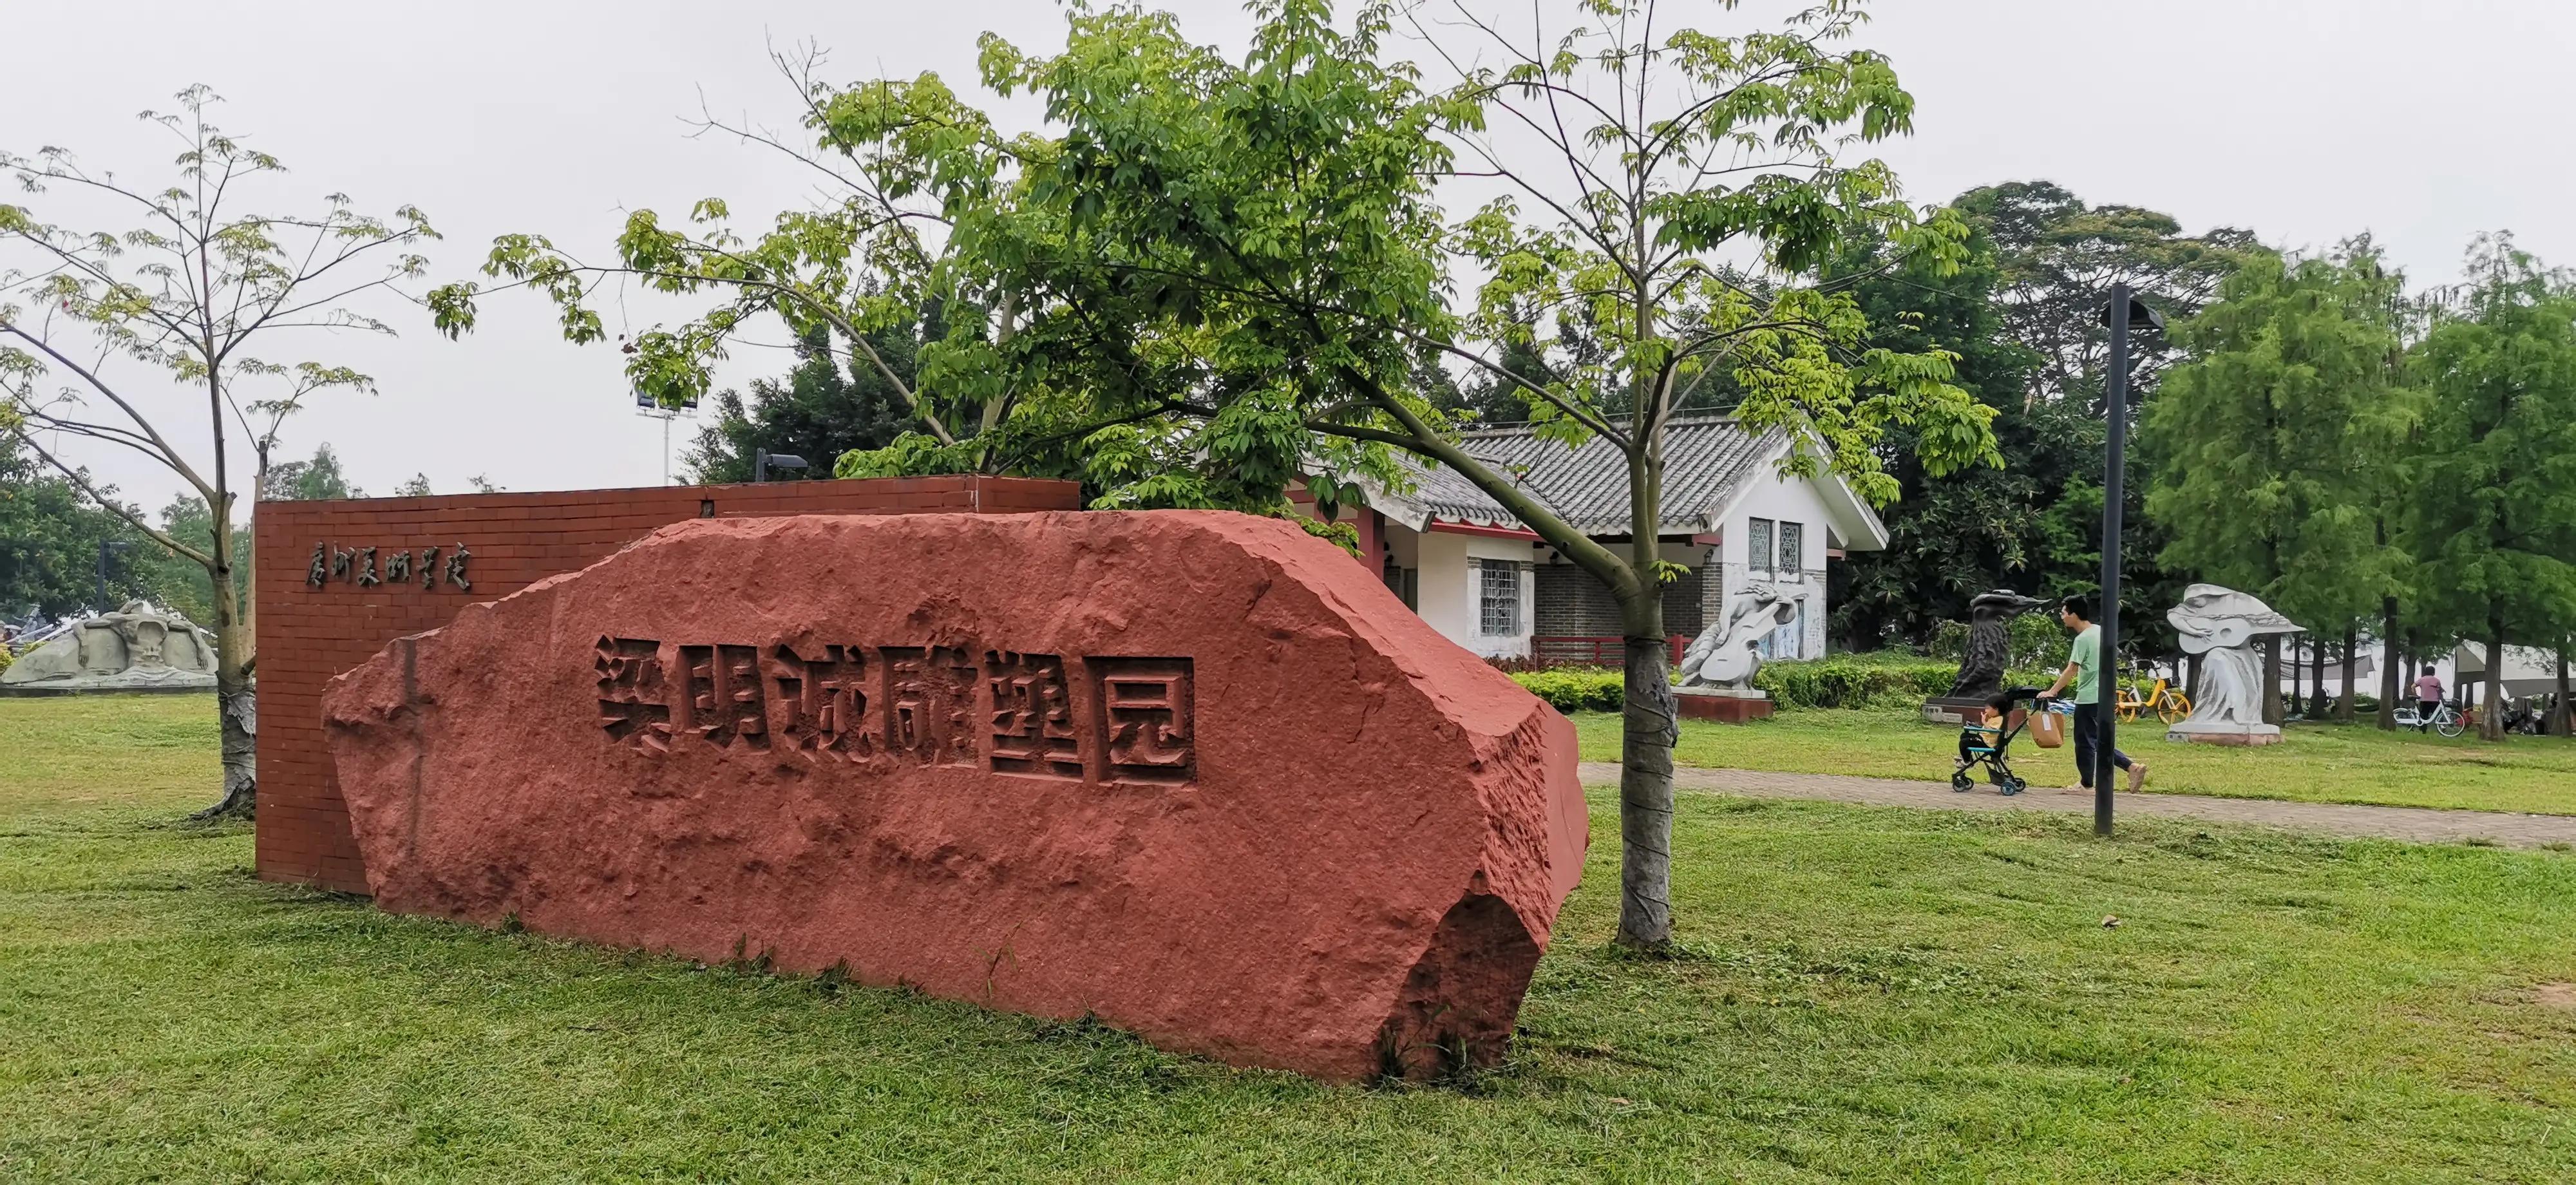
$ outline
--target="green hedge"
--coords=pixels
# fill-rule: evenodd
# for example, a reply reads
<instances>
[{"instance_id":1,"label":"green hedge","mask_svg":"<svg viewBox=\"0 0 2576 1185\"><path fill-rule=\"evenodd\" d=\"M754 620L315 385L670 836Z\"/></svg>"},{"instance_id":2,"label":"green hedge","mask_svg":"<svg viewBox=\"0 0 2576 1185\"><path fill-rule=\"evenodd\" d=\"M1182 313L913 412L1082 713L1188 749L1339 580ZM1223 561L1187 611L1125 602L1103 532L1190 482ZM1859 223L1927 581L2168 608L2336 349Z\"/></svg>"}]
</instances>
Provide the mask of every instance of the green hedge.
<instances>
[{"instance_id":1,"label":"green hedge","mask_svg":"<svg viewBox=\"0 0 2576 1185\"><path fill-rule=\"evenodd\" d=\"M1601 668L1561 667L1535 671L1513 672L1510 677L1561 712L1588 710L1618 711L1621 707L1624 695L1624 676L1620 671Z\"/></svg>"},{"instance_id":2,"label":"green hedge","mask_svg":"<svg viewBox=\"0 0 2576 1185\"><path fill-rule=\"evenodd\" d=\"M1919 704L1924 698L1948 691L1958 671L1956 662L1897 655L1871 654L1834 656L1818 660L1769 662L1762 665L1752 682L1783 707L1814 708L1851 708L1898 704Z\"/></svg>"},{"instance_id":3,"label":"green hedge","mask_svg":"<svg viewBox=\"0 0 2576 1185\"><path fill-rule=\"evenodd\" d=\"M1893 652L1834 655L1822 660L1765 662L1753 682L1783 708L1845 708L1911 706L1948 690L1957 672L1956 662ZM1621 709L1625 682L1620 671L1600 668L1555 668L1541 671L1514 673L1511 677L1540 698L1563 711L1593 710L1614 711ZM2009 682L2044 687L2052 675L2046 671L2017 671Z\"/></svg>"}]
</instances>

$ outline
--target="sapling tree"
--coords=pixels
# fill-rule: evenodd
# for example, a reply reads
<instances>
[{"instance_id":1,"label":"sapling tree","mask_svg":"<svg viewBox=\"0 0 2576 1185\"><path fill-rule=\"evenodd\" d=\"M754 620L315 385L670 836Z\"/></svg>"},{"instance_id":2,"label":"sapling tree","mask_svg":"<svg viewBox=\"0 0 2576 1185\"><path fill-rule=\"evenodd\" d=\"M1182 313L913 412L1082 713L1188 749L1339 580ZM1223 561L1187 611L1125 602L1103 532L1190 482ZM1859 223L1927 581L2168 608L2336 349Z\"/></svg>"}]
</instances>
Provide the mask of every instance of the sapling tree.
<instances>
[{"instance_id":1,"label":"sapling tree","mask_svg":"<svg viewBox=\"0 0 2576 1185\"><path fill-rule=\"evenodd\" d=\"M175 176L159 187L85 167L67 150L48 147L29 157L0 149L0 167L14 176L24 195L0 208L0 424L25 448L160 545L206 571L211 597L223 770L222 798L201 815L248 814L255 804L254 604L236 578L251 562L240 532L269 477L272 452L285 419L322 391L372 391L370 378L342 365L280 357L302 330L393 331L359 309L376 298L400 295L426 264L415 248L436 235L418 209L402 206L389 220L361 214L344 195L327 195L316 209L290 214L252 213L243 208L285 167L277 158L219 130L206 118L219 97L199 86L178 94L179 111L141 116L176 139ZM135 452L175 475L209 511L202 533L174 534L99 493L73 450L102 448ZM51 219L89 215L132 217L126 231L79 229Z\"/></svg>"},{"instance_id":2,"label":"sapling tree","mask_svg":"<svg viewBox=\"0 0 2576 1185\"><path fill-rule=\"evenodd\" d=\"M636 214L610 262L587 263L532 235L503 238L486 268L502 284L543 288L577 340L602 336L589 293L618 276L721 301L683 326L637 335L627 371L655 393L704 390L706 364L760 312L778 313L795 331L826 324L842 350L907 317L930 325L907 395L921 428L886 449L843 457L842 473L1065 465L1100 489L1099 505L1280 509L1289 484L1304 480L1326 506L1349 498L1354 475L1401 481L1395 450L1455 469L1614 592L1627 636L1621 942L1647 948L1668 942L1674 708L1659 585L1675 573L1657 557L1665 431L1679 408L1717 391L1750 432L1794 432L1793 471L1837 474L1880 503L1896 493L1878 450L1887 429L1908 424L1928 472L1996 461L1987 409L1952 384L1950 355L1877 346L1845 277L1827 283L1822 271L1850 243L1892 241L1885 266L1939 269L1964 257L1965 225L1906 205L1888 168L1851 150L1909 129L1913 103L1882 56L1844 46L1863 15L1857 0L1828 0L1777 29L1722 35L1665 27L1654 4L1584 3L1595 28L1527 42L1477 20L1369 3L1341 19L1321 0L1269 0L1239 61L1186 39L1171 16L1121 8L1073 11L1062 52L1033 56L993 34L983 39L983 82L1043 103L1046 133L1005 137L932 78L804 88L809 158L846 184L846 202L781 214L758 239L725 230L721 204L701 204L688 231ZM1522 407L1541 433L1568 447L1605 439L1620 452L1637 529L1625 544L1594 541L1460 445L1451 418L1459 376ZM432 297L443 328L469 328L484 289L456 284ZM1437 85L1391 51L1400 27L1450 70Z\"/></svg>"}]
</instances>

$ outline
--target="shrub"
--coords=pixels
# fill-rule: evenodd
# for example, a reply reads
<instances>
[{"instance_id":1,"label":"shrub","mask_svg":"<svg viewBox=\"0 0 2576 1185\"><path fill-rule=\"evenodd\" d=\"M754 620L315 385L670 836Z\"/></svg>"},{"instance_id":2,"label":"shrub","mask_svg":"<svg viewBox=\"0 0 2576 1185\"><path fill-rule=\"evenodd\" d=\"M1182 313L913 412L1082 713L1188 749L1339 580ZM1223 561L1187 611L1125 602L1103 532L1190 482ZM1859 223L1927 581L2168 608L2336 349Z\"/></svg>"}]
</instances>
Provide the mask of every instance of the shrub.
<instances>
[{"instance_id":1,"label":"shrub","mask_svg":"<svg viewBox=\"0 0 2576 1185\"><path fill-rule=\"evenodd\" d=\"M1624 676L1620 671L1603 668L1559 667L1541 670L1513 672L1510 677L1541 699L1562 712L1585 710L1620 711L1624 697Z\"/></svg>"},{"instance_id":2,"label":"shrub","mask_svg":"<svg viewBox=\"0 0 2576 1185\"><path fill-rule=\"evenodd\" d=\"M1755 675L1754 684L1784 708L1852 708L1919 703L1924 698L1947 692L1956 674L1956 663L1885 652L1833 656L1818 660L1767 662Z\"/></svg>"},{"instance_id":3,"label":"shrub","mask_svg":"<svg viewBox=\"0 0 2576 1185\"><path fill-rule=\"evenodd\" d=\"M1816 660L1767 662L1753 682L1783 708L1853 708L1877 706L1911 706L1948 690L1956 674L1956 663L1897 652L1867 652ZM1622 672L1604 668L1560 667L1511 673L1516 682L1561 711L1620 710L1625 695ZM2015 671L2011 682L2043 686L2051 676L2048 672Z\"/></svg>"}]
</instances>

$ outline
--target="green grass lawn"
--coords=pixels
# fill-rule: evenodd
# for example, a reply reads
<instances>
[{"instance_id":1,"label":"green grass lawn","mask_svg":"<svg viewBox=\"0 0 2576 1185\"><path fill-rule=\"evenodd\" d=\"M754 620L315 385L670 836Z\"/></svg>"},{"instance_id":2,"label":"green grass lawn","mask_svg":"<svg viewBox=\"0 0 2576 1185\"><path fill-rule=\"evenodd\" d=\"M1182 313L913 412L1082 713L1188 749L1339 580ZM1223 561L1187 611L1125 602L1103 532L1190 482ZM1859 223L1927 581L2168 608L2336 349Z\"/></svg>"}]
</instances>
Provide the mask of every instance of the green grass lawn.
<instances>
[{"instance_id":1,"label":"green grass lawn","mask_svg":"<svg viewBox=\"0 0 2576 1185\"><path fill-rule=\"evenodd\" d=\"M2386 734L2369 725L2291 724L2281 745L2246 748L2167 742L2161 726L2149 722L2123 727L2122 749L2151 766L2150 792L2576 815L2576 745L2557 737L2512 737L2498 743L2401 730ZM1926 724L1913 709L1783 711L1771 719L1742 726L1684 720L1675 759L1682 765L1946 781L1956 755L1957 727ZM2013 746L2014 769L2036 786L2070 786L2076 783L2071 747L2043 751L2025 737ZM1585 760L1618 761L1620 726L1616 713L1575 713Z\"/></svg>"},{"instance_id":2,"label":"green grass lawn","mask_svg":"<svg viewBox=\"0 0 2576 1185\"><path fill-rule=\"evenodd\" d=\"M1090 1180L2408 1181L2570 1180L2576 1168L2576 857L2130 823L2116 842L2092 841L2082 820L1685 796L1676 824L1676 897L1687 957L1644 962L1611 953L1617 834L1608 799L1596 798L1593 864L1538 975L1510 1063L1469 1083L1437 1087L1331 1087L1164 1054L1096 1026L1045 1023L884 990L849 989L377 913L362 902L252 880L248 830L172 823L214 793L212 708L199 700L0 701L0 1181Z\"/></svg>"}]
</instances>

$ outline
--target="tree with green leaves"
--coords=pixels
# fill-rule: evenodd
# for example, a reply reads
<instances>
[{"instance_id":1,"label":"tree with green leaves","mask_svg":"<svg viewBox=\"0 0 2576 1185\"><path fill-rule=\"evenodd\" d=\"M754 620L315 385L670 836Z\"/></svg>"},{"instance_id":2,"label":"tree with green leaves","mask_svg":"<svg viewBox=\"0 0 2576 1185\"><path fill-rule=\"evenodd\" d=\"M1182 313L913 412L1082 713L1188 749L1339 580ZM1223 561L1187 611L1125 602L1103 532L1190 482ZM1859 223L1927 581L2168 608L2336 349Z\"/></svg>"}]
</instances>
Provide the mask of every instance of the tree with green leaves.
<instances>
[{"instance_id":1,"label":"tree with green leaves","mask_svg":"<svg viewBox=\"0 0 2576 1185\"><path fill-rule=\"evenodd\" d=\"M748 398L730 388L713 397L714 422L703 427L686 461L696 481L708 484L751 481L756 451L761 449L819 460L854 451L886 448L910 426L913 417L885 376L869 365L850 370L831 348L828 328L818 327L799 340L797 365L783 380L755 379ZM919 344L908 336L881 330L870 342L872 354L887 360L889 370L906 381L915 378L914 355Z\"/></svg>"},{"instance_id":2,"label":"tree with green leaves","mask_svg":"<svg viewBox=\"0 0 2576 1185\"><path fill-rule=\"evenodd\" d=\"M171 472L208 511L202 532L172 533L125 509L118 512L138 531L205 570L211 602L224 782L222 798L203 814L249 813L255 804L254 603L239 591L250 561L237 528L266 483L279 427L308 398L327 390L373 390L368 376L325 362L283 362L271 351L304 330L393 332L357 308L361 301L398 294L426 265L414 248L435 235L419 211L404 206L388 221L357 212L345 195L328 195L317 210L285 215L242 212L284 167L276 158L222 132L207 120L216 95L196 86L178 94L179 113L145 112L143 118L176 141L175 178L157 190L83 167L68 151L48 147L32 158L0 150L0 168L12 173L32 204L56 190L133 215L137 224L122 231L77 229L48 221L31 205L0 203L0 424L34 455L108 507L75 458L57 454L48 441L130 450ZM174 402L167 390L193 393Z\"/></svg>"},{"instance_id":3,"label":"tree with green leaves","mask_svg":"<svg viewBox=\"0 0 2576 1185\"><path fill-rule=\"evenodd\" d=\"M2310 630L2313 648L2322 657L2328 637L2371 615L2403 586L2410 562L2386 541L2380 526L2390 496L2385 484L2415 423L2415 402L2389 363L2400 351L2402 277L2387 268L2366 236L2323 256L2254 255L2221 284L2216 300L2173 332L2188 359L2169 371L2143 422L2142 449L2156 460L2146 511L2166 534L2162 563L2254 594ZM2266 655L2276 687L2278 653Z\"/></svg>"},{"instance_id":4,"label":"tree with green leaves","mask_svg":"<svg viewBox=\"0 0 2576 1185\"><path fill-rule=\"evenodd\" d=\"M2465 283L2436 295L2430 328L2409 359L2414 379L2426 394L2420 447L2411 464L2406 535L2418 557L2420 594L2429 618L2452 635L2478 640L2487 657L2480 731L2488 740L2502 737L2500 679L2508 644L2558 644L2576 629L2576 278L2542 266L2505 235L2490 235L2472 245Z\"/></svg>"},{"instance_id":5,"label":"tree with green leaves","mask_svg":"<svg viewBox=\"0 0 2576 1185\"><path fill-rule=\"evenodd\" d=\"M1939 350L1955 356L1955 382L1996 413L1992 426L2005 465L1967 467L1934 478L1918 459L1911 425L1892 426L1880 448L1888 472L1903 485L1905 496L1881 511L1890 538L1886 549L1855 553L1837 568L1842 582L1833 595L1835 628L1852 650L1870 650L1896 641L1928 646L1945 624L1966 620L1973 596L2001 586L2066 595L2091 588L2044 588L2044 557L2031 522L2051 490L2062 487L2069 459L2058 443L2081 413L2062 403L2025 407L2026 373L2037 362L2032 352L2007 338L1992 295L2001 275L1991 241L1980 231L1968 241L1966 259L1953 274L1937 277L1884 268L1883 246L1858 243L1836 262L1834 275L1851 277L1853 294L1869 321L1872 345L1912 352Z\"/></svg>"},{"instance_id":6,"label":"tree with green leaves","mask_svg":"<svg viewBox=\"0 0 2576 1185\"><path fill-rule=\"evenodd\" d=\"M103 507L90 491L112 498L115 491L86 478L78 483L53 472L24 449L12 435L0 434L0 617L62 617L89 608L114 608L98 604L98 566L102 543L119 545L108 550L108 596L113 600L154 591L140 576L137 561L149 541L127 521L136 512L132 506Z\"/></svg>"},{"instance_id":7,"label":"tree with green leaves","mask_svg":"<svg viewBox=\"0 0 2576 1185\"><path fill-rule=\"evenodd\" d=\"M1569 446L1605 438L1624 454L1635 520L1658 523L1665 426L1710 383L1732 384L1735 413L1751 431L1795 431L1794 471L1838 474L1882 504L1897 492L1876 450L1887 428L1909 422L1930 471L1994 461L1989 411L1952 384L1948 354L1879 348L1848 289L1822 284L1821 270L1851 241L1894 241L1891 263L1955 264L1965 226L1905 204L1887 167L1844 150L1908 131L1913 103L1881 55L1843 46L1863 15L1855 0L1828 0L1777 29L1722 35L1660 25L1654 4L1586 3L1601 28L1528 43L1459 11L1465 35L1380 3L1339 19L1320 0L1273 0L1240 62L1188 40L1168 14L1076 9L1061 53L1036 57L988 34L981 59L989 88L1039 100L1053 135L1004 137L933 78L808 88L808 133L855 179L847 206L785 215L756 242L722 228L722 204L700 203L697 230L669 230L647 212L631 219L615 265L586 265L532 235L503 238L486 270L554 297L574 338L598 336L587 290L613 274L725 299L685 327L642 334L628 373L657 396L703 388L703 361L756 312L779 312L794 330L827 323L842 346L933 303L950 311L944 337L924 344L907 398L923 430L878 453L845 456L842 471L1059 463L1076 465L1105 506L1209 506L1275 513L1293 480L1340 501L1355 474L1401 483L1392 449L1455 469L1611 589L1623 607L1628 670L1622 788L1622 943L1652 948L1667 943L1674 723L1655 531L1614 547L1589 538L1460 446L1422 358L1508 385L1543 433ZM1456 70L1436 87L1384 49L1395 21L1405 18ZM432 298L450 332L470 326L480 290L459 284ZM1594 330L1593 350L1548 335L1568 316ZM1454 217L1440 195L1474 190L1490 198ZM1478 277L1464 308L1447 302L1456 276Z\"/></svg>"},{"instance_id":8,"label":"tree with green leaves","mask_svg":"<svg viewBox=\"0 0 2576 1185\"><path fill-rule=\"evenodd\" d=\"M310 460L277 463L267 467L262 486L262 499L272 501L302 501L361 498L367 494L350 482L338 457L328 442L323 442Z\"/></svg>"},{"instance_id":9,"label":"tree with green leaves","mask_svg":"<svg viewBox=\"0 0 2576 1185\"><path fill-rule=\"evenodd\" d=\"M2246 255L2261 250L2250 231L2222 226L2200 236L2183 235L2179 221L2162 212L2126 205L2091 205L2057 184L2040 181L2010 183L1973 189L1956 200L1959 210L1995 243L2000 271L1995 296L2008 337L2035 352L2039 363L2029 371L2028 402L2077 399L2099 412L2110 343L2099 313L2113 284L2125 283L2174 324L2193 316ZM2178 354L2176 344L2142 333L2132 341L2131 390L2143 398Z\"/></svg>"}]
</instances>

